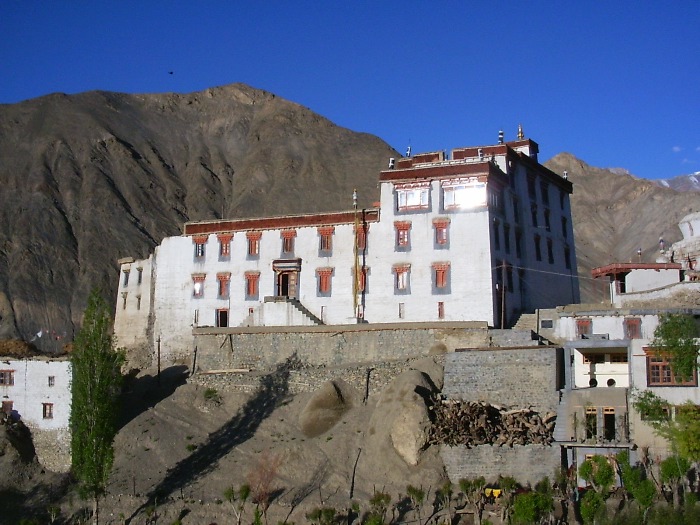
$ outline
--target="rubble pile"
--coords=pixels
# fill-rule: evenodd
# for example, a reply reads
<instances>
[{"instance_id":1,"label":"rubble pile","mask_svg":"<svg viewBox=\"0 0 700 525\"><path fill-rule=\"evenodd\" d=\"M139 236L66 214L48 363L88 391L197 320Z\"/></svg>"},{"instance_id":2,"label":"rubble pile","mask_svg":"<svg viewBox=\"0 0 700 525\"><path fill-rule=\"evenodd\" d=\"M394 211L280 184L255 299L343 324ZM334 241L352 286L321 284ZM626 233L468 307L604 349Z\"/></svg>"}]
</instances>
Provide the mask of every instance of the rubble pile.
<instances>
[{"instance_id":1,"label":"rubble pile","mask_svg":"<svg viewBox=\"0 0 700 525\"><path fill-rule=\"evenodd\" d=\"M432 424L429 439L429 444L454 446L463 444L470 448L480 445L506 446L539 444L551 446L556 416L554 412L547 413L543 416L529 408L514 409L482 402L467 402L439 397L433 400L430 410Z\"/></svg>"}]
</instances>

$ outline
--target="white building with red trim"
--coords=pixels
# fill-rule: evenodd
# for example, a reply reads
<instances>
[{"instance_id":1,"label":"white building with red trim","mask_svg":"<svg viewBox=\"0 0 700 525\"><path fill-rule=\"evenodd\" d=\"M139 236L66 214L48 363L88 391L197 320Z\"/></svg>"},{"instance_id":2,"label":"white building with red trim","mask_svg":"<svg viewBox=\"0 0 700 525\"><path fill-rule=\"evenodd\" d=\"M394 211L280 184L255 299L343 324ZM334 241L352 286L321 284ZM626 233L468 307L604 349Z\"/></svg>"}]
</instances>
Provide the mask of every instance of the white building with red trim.
<instances>
[{"instance_id":1,"label":"white building with red trim","mask_svg":"<svg viewBox=\"0 0 700 525\"><path fill-rule=\"evenodd\" d=\"M192 327L281 326L328 324L484 321L495 327L511 327L521 313L579 301L570 201L572 183L538 163L538 145L520 134L518 140L487 146L454 149L450 158L443 152L427 153L399 159L379 175L380 199L376 208L340 212L259 218L186 222L182 235L164 239L147 260L121 259L115 330L120 347L162 347L170 357L192 353Z\"/></svg>"}]
</instances>

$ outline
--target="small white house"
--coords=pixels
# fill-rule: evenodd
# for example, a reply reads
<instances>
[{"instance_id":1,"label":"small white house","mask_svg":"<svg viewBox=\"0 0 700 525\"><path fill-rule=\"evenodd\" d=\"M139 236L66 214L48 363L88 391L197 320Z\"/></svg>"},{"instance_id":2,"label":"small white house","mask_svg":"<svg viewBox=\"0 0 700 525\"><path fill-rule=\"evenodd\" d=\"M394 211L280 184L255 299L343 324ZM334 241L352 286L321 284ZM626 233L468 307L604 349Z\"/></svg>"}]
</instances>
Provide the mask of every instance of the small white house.
<instances>
[{"instance_id":1,"label":"small white house","mask_svg":"<svg viewBox=\"0 0 700 525\"><path fill-rule=\"evenodd\" d=\"M71 364L67 358L51 358L42 356L19 359L15 357L0 357L0 397L2 401L2 410L12 418L19 418L31 430L37 454L41 463L50 470L65 471L70 467L70 439L69 424L71 405Z\"/></svg>"}]
</instances>

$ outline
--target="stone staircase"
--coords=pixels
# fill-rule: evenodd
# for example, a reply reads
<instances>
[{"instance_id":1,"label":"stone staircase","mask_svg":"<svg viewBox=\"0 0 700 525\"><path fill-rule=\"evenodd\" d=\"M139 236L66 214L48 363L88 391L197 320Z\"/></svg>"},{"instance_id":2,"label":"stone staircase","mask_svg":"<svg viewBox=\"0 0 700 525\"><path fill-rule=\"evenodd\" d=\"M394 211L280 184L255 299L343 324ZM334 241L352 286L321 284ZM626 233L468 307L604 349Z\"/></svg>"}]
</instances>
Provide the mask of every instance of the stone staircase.
<instances>
[{"instance_id":1,"label":"stone staircase","mask_svg":"<svg viewBox=\"0 0 700 525\"><path fill-rule=\"evenodd\" d=\"M538 329L537 324L537 314L533 313L523 313L513 327L513 329L518 330L530 330L533 332L537 333Z\"/></svg>"},{"instance_id":2,"label":"stone staircase","mask_svg":"<svg viewBox=\"0 0 700 525\"><path fill-rule=\"evenodd\" d=\"M316 325L324 325L325 323L321 319L316 316L303 305L298 299L294 298L288 298L287 301L291 304L300 312L304 315Z\"/></svg>"},{"instance_id":3,"label":"stone staircase","mask_svg":"<svg viewBox=\"0 0 700 525\"><path fill-rule=\"evenodd\" d=\"M572 423L569 419L568 415L569 413L569 392L564 390L560 390L561 397L556 412L557 416L553 435L553 439L557 442L571 442L572 432L573 432L571 427Z\"/></svg>"}]
</instances>

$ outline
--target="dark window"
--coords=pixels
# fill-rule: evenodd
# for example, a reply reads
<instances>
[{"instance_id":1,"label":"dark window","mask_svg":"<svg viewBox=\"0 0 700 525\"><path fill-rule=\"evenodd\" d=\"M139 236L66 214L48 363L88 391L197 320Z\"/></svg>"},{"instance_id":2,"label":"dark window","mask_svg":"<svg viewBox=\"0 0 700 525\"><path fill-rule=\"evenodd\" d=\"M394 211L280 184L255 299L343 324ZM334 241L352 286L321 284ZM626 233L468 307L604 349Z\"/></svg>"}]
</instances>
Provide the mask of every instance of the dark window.
<instances>
[{"instance_id":1,"label":"dark window","mask_svg":"<svg viewBox=\"0 0 700 525\"><path fill-rule=\"evenodd\" d=\"M628 318L624 320L624 325L625 337L628 339L639 339L642 337L641 330L641 318Z\"/></svg>"},{"instance_id":2,"label":"dark window","mask_svg":"<svg viewBox=\"0 0 700 525\"><path fill-rule=\"evenodd\" d=\"M592 323L591 319L576 319L576 325L577 335L579 338L585 335L590 335L592 332Z\"/></svg>"},{"instance_id":3,"label":"dark window","mask_svg":"<svg viewBox=\"0 0 700 525\"><path fill-rule=\"evenodd\" d=\"M53 419L53 404L51 403L43 403L43 419Z\"/></svg>"},{"instance_id":4,"label":"dark window","mask_svg":"<svg viewBox=\"0 0 700 525\"><path fill-rule=\"evenodd\" d=\"M0 385L9 386L14 385L14 370L0 370Z\"/></svg>"},{"instance_id":5,"label":"dark window","mask_svg":"<svg viewBox=\"0 0 700 525\"><path fill-rule=\"evenodd\" d=\"M217 309L216 312L216 327L228 327L229 317L229 309Z\"/></svg>"}]
</instances>

